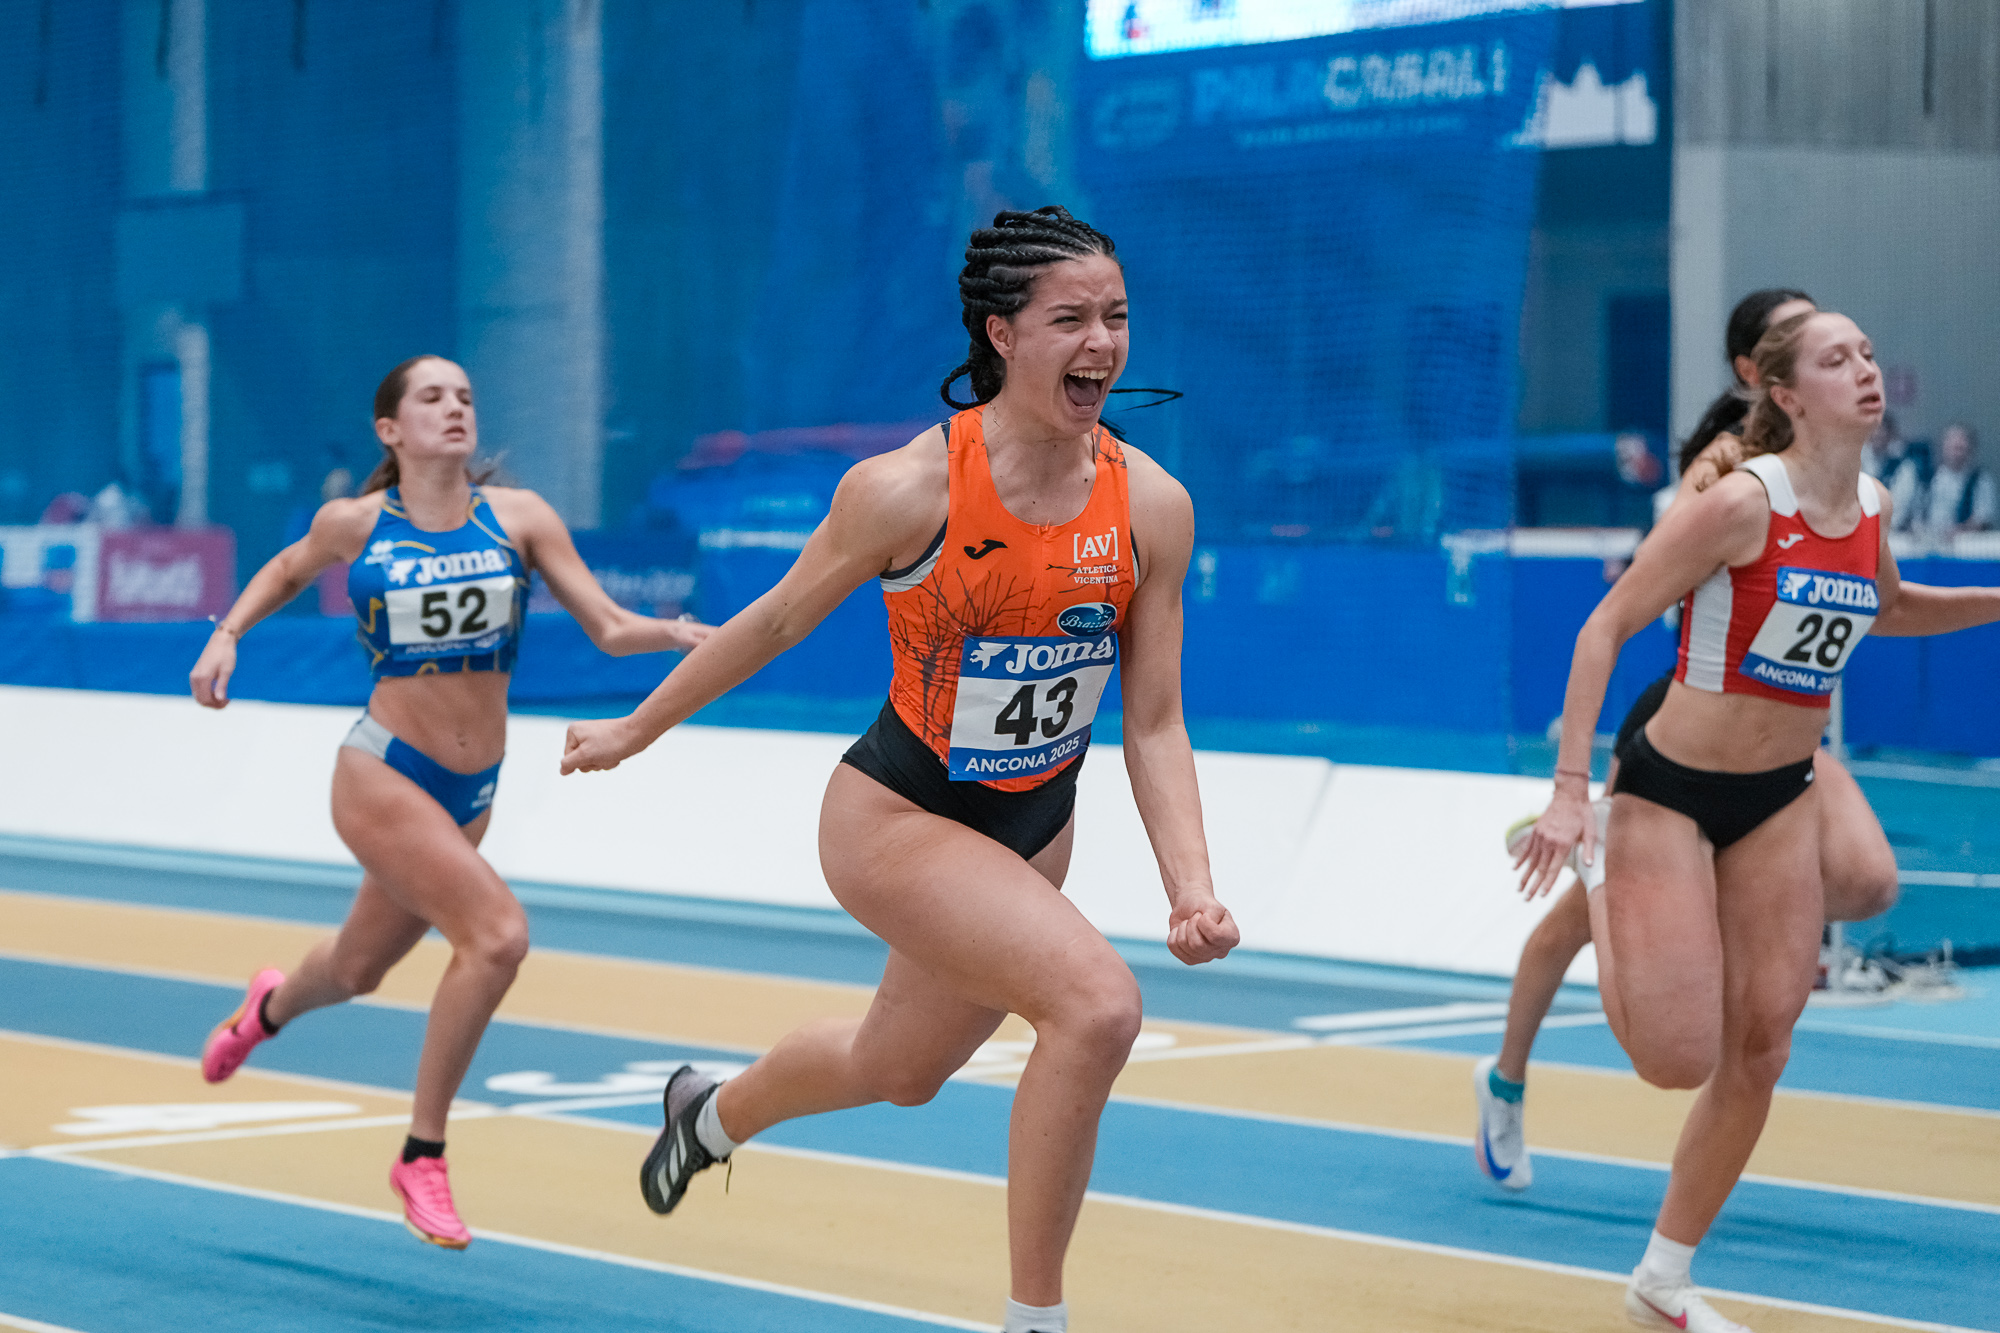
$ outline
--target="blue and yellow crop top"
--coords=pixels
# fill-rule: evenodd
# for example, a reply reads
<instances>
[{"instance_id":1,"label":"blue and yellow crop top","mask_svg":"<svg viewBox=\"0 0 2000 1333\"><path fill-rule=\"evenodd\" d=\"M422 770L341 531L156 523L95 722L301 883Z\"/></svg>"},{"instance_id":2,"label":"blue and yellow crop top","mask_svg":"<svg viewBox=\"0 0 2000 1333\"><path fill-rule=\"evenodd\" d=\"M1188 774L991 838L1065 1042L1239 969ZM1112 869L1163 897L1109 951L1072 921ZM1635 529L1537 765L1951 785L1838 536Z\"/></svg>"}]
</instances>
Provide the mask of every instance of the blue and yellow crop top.
<instances>
[{"instance_id":1,"label":"blue and yellow crop top","mask_svg":"<svg viewBox=\"0 0 2000 1333\"><path fill-rule=\"evenodd\" d=\"M358 639L367 652L374 678L457 672L513 671L526 604L528 581L524 562L480 488L474 486L465 524L449 531L431 532L416 528L401 505L399 488L388 489L364 555L349 570L348 591L359 622Z\"/></svg>"}]
</instances>

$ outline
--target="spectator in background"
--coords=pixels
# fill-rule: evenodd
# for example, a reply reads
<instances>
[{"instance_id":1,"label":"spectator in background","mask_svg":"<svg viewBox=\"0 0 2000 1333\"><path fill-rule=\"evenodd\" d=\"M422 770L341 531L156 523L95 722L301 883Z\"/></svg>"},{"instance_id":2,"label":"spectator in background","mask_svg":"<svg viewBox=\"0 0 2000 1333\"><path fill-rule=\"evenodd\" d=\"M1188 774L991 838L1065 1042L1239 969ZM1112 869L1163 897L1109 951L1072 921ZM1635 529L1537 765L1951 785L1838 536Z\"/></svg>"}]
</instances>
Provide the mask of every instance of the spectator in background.
<instances>
[{"instance_id":1,"label":"spectator in background","mask_svg":"<svg viewBox=\"0 0 2000 1333\"><path fill-rule=\"evenodd\" d=\"M86 516L86 521L114 530L149 524L153 519L142 496L123 488L115 479L103 488L92 498Z\"/></svg>"},{"instance_id":2,"label":"spectator in background","mask_svg":"<svg viewBox=\"0 0 2000 1333\"><path fill-rule=\"evenodd\" d=\"M1944 541L1961 532L1991 530L2000 519L2000 500L1992 477L1977 465L1977 438L1972 426L1957 421L1946 427L1939 438L1938 466L1913 507L1920 512L1920 528L1935 541Z\"/></svg>"},{"instance_id":3,"label":"spectator in background","mask_svg":"<svg viewBox=\"0 0 2000 1333\"><path fill-rule=\"evenodd\" d=\"M44 509L38 521L43 525L64 525L80 523L84 521L90 507L90 498L76 492L62 492L53 497Z\"/></svg>"},{"instance_id":4,"label":"spectator in background","mask_svg":"<svg viewBox=\"0 0 2000 1333\"><path fill-rule=\"evenodd\" d=\"M1892 477L1909 453L1908 443L1902 438L1897 420L1893 414L1885 412L1882 420L1864 445L1862 453L1862 468L1865 474L1886 482Z\"/></svg>"}]
</instances>

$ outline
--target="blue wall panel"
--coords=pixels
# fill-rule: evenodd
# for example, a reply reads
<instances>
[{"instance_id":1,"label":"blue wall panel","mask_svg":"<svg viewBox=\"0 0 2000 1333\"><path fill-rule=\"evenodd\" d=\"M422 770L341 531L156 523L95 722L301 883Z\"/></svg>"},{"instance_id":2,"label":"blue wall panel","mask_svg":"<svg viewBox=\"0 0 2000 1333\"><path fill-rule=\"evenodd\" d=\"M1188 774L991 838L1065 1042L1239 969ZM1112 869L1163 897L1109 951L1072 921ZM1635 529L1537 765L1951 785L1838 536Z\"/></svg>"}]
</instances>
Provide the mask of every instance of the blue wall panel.
<instances>
[{"instance_id":1,"label":"blue wall panel","mask_svg":"<svg viewBox=\"0 0 2000 1333\"><path fill-rule=\"evenodd\" d=\"M1317 724L1538 738L1560 712L1574 635L1605 590L1600 561L1484 557L1474 561L1469 582L1455 584L1444 553L1393 548L1244 546L1206 548L1187 595L1182 687L1189 718L1311 726ZM1929 640L1873 640L1858 651L1848 679L1848 743L2000 756L2000 714L1993 686L2000 673L2000 626ZM209 629L204 623L81 625L16 616L0 639L0 683L179 694ZM885 695L890 672L883 601L872 582L855 591L808 639L739 688L742 696L786 696L804 706L782 725L809 725L820 700L828 718L852 719ZM244 639L233 696L291 702L360 704L367 695L367 674L348 619L294 616L268 620ZM679 659L670 653L613 659L599 652L567 614L531 615L512 694L518 704L630 700L651 691ZM789 551L735 550L701 555L701 606L712 621L732 616L778 580L795 557ZM1598 730L1612 731L1638 692L1675 661L1676 635L1656 621L1628 642L1614 674ZM1906 573L1934 583L2000 584L2000 564L1913 561ZM1105 711L1122 707L1115 683Z\"/></svg>"}]
</instances>

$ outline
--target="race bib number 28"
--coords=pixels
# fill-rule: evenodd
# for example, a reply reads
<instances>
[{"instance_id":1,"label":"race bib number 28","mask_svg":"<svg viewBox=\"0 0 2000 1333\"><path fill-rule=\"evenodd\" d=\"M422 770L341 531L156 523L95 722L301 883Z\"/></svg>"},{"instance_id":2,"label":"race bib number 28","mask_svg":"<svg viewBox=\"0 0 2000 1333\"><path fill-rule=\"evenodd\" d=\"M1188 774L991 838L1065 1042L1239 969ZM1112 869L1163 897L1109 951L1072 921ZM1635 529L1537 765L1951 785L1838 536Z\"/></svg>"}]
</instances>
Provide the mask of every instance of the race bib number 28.
<instances>
[{"instance_id":1,"label":"race bib number 28","mask_svg":"<svg viewBox=\"0 0 2000 1333\"><path fill-rule=\"evenodd\" d=\"M1088 745L1090 727L1117 657L1117 635L1108 632L1098 637L1031 637L965 640L949 749L949 777L956 781L986 781L1047 773L1080 753Z\"/></svg>"},{"instance_id":2,"label":"race bib number 28","mask_svg":"<svg viewBox=\"0 0 2000 1333\"><path fill-rule=\"evenodd\" d=\"M1744 655L1739 672L1767 685L1810 695L1826 695L1833 691L1852 649L1873 624L1880 603L1875 581L1855 575L1783 566L1776 573L1777 598Z\"/></svg>"}]
</instances>

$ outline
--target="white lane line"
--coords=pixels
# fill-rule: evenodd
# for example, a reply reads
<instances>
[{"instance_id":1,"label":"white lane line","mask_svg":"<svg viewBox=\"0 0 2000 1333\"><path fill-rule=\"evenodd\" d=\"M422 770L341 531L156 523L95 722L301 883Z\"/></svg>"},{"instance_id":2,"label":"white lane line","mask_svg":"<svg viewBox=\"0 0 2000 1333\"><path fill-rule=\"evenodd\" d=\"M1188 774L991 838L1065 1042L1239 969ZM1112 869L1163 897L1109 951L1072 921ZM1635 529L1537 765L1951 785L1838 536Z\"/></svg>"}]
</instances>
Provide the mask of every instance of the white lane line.
<instances>
[{"instance_id":1,"label":"white lane line","mask_svg":"<svg viewBox=\"0 0 2000 1333\"><path fill-rule=\"evenodd\" d=\"M975 1333L1001 1333L1000 1326L772 1282L660 1262L482 1228L474 1233L479 1240L812 1302ZM190 1188L300 1207L403 1227L403 1217L398 1214L280 1192L213 1181L119 1163L105 1163L66 1156L63 1163L115 1175L132 1176Z\"/></svg>"},{"instance_id":2,"label":"white lane line","mask_svg":"<svg viewBox=\"0 0 2000 1333\"><path fill-rule=\"evenodd\" d=\"M0 1155L66 1159L83 1153L297 1135L408 1124L408 1113L371 1116L358 1116L227 1129L130 1136L116 1139L53 1143L19 1150L0 1150ZM544 1116L660 1103L659 1093L641 1095L576 1098L498 1106L487 1104L454 1104L449 1117L458 1122L507 1116Z\"/></svg>"},{"instance_id":3,"label":"white lane line","mask_svg":"<svg viewBox=\"0 0 2000 1333\"><path fill-rule=\"evenodd\" d=\"M1480 1002L1462 1001L1428 1006L1333 1013L1293 1019L1292 1027L1310 1032L1339 1032L1481 1018L1504 1017L1508 1007L1505 1002Z\"/></svg>"},{"instance_id":4,"label":"white lane line","mask_svg":"<svg viewBox=\"0 0 2000 1333\"><path fill-rule=\"evenodd\" d=\"M1292 1034L1242 1041L1168 1048L1155 1051L1135 1051L1126 1059L1128 1064L1259 1054L1306 1049L1321 1046L1381 1046L1458 1036L1499 1034L1505 1031L1505 1021L1484 1020L1467 1022L1383 1028L1352 1032L1335 1031L1326 1035ZM1027 1068L1025 1062L967 1066L952 1076L955 1080L970 1081L1017 1076ZM1544 1021L1542 1028L1571 1028L1603 1025L1608 1021L1601 1012L1556 1015Z\"/></svg>"},{"instance_id":5,"label":"white lane line","mask_svg":"<svg viewBox=\"0 0 2000 1333\"><path fill-rule=\"evenodd\" d=\"M1795 1025L1799 1030L1845 1036L1853 1036L1922 1043L1971 1047L2000 1050L2000 1038L1979 1035L1889 1028L1877 1028L1866 1025L1803 1019Z\"/></svg>"},{"instance_id":6,"label":"white lane line","mask_svg":"<svg viewBox=\"0 0 2000 1333\"><path fill-rule=\"evenodd\" d=\"M1089 1201L1125 1208L1477 1262L1625 1285L1630 1274L1606 1271L1406 1239L1165 1202L1092 1190L1085 1195ZM750 1142L740 1146L741 1150L1005 1189L1005 1177L893 1162L822 1151ZM1782 1298L1723 1289L1703 1288L1705 1294L1761 1306L1929 1333L1983 1333L1974 1329L1865 1311L1793 1301Z\"/></svg>"},{"instance_id":7,"label":"white lane line","mask_svg":"<svg viewBox=\"0 0 2000 1333\"><path fill-rule=\"evenodd\" d=\"M1299 1050L1321 1044L1321 1040L1304 1034L1294 1034L1236 1042L1218 1043L1196 1046L1177 1046L1148 1051L1135 1050L1127 1058L1126 1065L1166 1061ZM1012 1063L968 1065L951 1076L954 1081L978 1082L991 1078L1005 1078L1019 1076L1027 1068L1025 1060Z\"/></svg>"},{"instance_id":8,"label":"white lane line","mask_svg":"<svg viewBox=\"0 0 2000 1333\"><path fill-rule=\"evenodd\" d=\"M1113 1102L1216 1117L1467 1148L1474 1144L1470 1137L1183 1102L1114 1093ZM1739 1179L1769 1186L2000 1216L2000 1205L1746 1172ZM1671 1171L1670 1163L1530 1144L1534 1155L1664 1174Z\"/></svg>"},{"instance_id":9,"label":"white lane line","mask_svg":"<svg viewBox=\"0 0 2000 1333\"><path fill-rule=\"evenodd\" d=\"M632 1040L709 1051L756 1055L760 1049L631 1029L520 1016L502 1011L491 1022L549 1031ZM241 990L245 980L216 977L212 975L76 959L64 956L0 949L0 961L10 961ZM430 1012L428 1002L409 1002L374 996L357 996L346 1003L363 1007L426 1015ZM572 953L573 958L624 963L648 961ZM800 979L771 976L760 979L796 983ZM537 948L536 952L553 955L563 951Z\"/></svg>"},{"instance_id":10,"label":"white lane line","mask_svg":"<svg viewBox=\"0 0 2000 1333\"><path fill-rule=\"evenodd\" d=\"M67 1327L0 1312L0 1328L21 1330L25 1333L79 1333L79 1331Z\"/></svg>"},{"instance_id":11,"label":"white lane line","mask_svg":"<svg viewBox=\"0 0 2000 1333\"><path fill-rule=\"evenodd\" d=\"M96 1152L310 1134L332 1131L406 1125L411 1117L406 1113L389 1115L361 1116L220 1130L140 1135L108 1140L45 1144L18 1151L13 1155L49 1159L67 1159ZM453 1110L452 1120L483 1118L491 1112L485 1108L467 1111Z\"/></svg>"},{"instance_id":12,"label":"white lane line","mask_svg":"<svg viewBox=\"0 0 2000 1333\"><path fill-rule=\"evenodd\" d=\"M1485 1252L1090 1190L1088 1199L1116 1206L1621 1283L1628 1275ZM841 1304L960 1328L990 1330L996 1327L865 1303L521 1237L481 1229L479 1236L544 1250ZM62 1145L0 1155L45 1157L115 1173L129 1174L370 1218L396 1220L390 1214L250 1188L210 1182L120 1163L91 1161L81 1150L164 1142L164 1137L128 1145ZM752 1141L738 1150L1005 1189L1005 1177ZM1115 1097L1122 1101L1230 1118L1241 1118L1463 1147L1471 1144L1467 1138L1262 1113L1233 1111L1137 1098ZM487 1109L479 1118L508 1114L641 1136L656 1134L652 1127L573 1114L600 1105L641 1104L653 1098L599 1099ZM1934 1333L1979 1333L1953 1326L1710 1287L1709 1294L1760 1305ZM1768 1185L1998 1215L1997 1206L1747 1174L1744 1179ZM1667 1165L1599 1154L1537 1149L1548 1156L1665 1173ZM273 1132L359 1127L358 1121L272 1128ZM256 1130L198 1136L172 1136L178 1141L254 1136Z\"/></svg>"},{"instance_id":13,"label":"white lane line","mask_svg":"<svg viewBox=\"0 0 2000 1333\"><path fill-rule=\"evenodd\" d=\"M1937 1114L1959 1115L1985 1119L2000 1119L1999 1109L1881 1097L1864 1094L1833 1092L1800 1088L1781 1084L1776 1090L1777 1095L1831 1102ZM1531 1061L1531 1066L1584 1074L1637 1081L1639 1076L1631 1069L1535 1059ZM1411 1047L1413 1053L1460 1059L1466 1058L1462 1053Z\"/></svg>"},{"instance_id":14,"label":"white lane line","mask_svg":"<svg viewBox=\"0 0 2000 1333\"><path fill-rule=\"evenodd\" d=\"M165 1065L176 1068L198 1070L199 1058L16 1030L0 1029L0 1039L93 1055L108 1056ZM412 1095L410 1091L286 1071L257 1067L248 1071L256 1075L322 1089L408 1101ZM453 1114L489 1104L462 1100L454 1103Z\"/></svg>"}]
</instances>

